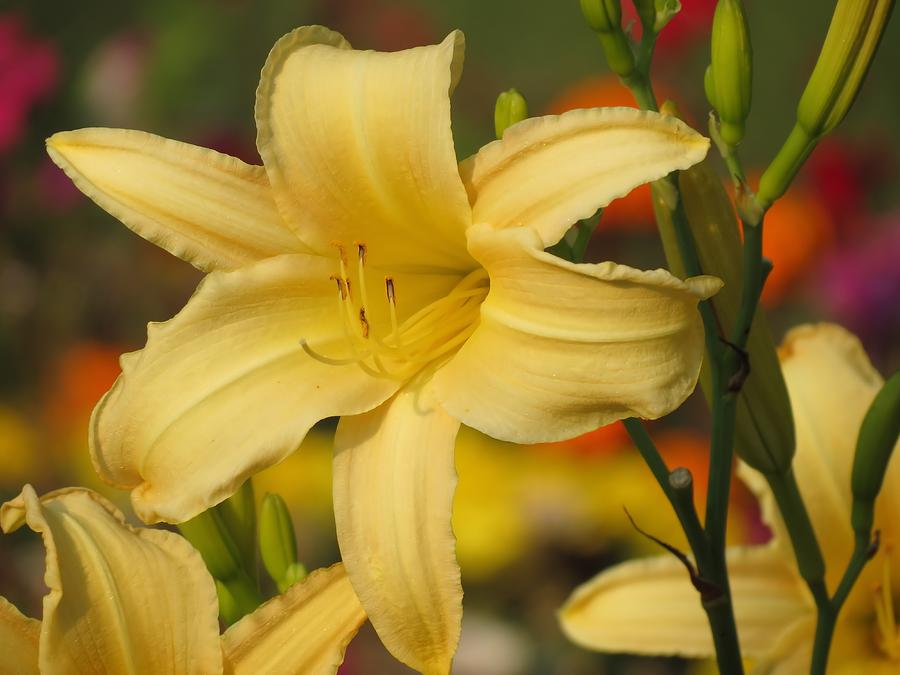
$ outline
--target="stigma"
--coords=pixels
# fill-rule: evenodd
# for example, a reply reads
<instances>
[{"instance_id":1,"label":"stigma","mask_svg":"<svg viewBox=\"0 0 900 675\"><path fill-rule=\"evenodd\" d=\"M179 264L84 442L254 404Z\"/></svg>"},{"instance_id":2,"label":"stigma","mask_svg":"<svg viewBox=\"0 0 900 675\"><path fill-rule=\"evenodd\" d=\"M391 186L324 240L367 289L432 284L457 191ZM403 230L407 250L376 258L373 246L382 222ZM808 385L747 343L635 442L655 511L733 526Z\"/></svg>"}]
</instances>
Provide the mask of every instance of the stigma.
<instances>
[{"instance_id":1,"label":"stigma","mask_svg":"<svg viewBox=\"0 0 900 675\"><path fill-rule=\"evenodd\" d=\"M332 357L315 349L305 338L300 340L301 347L312 358L329 365L357 365L372 376L406 381L430 365L441 363L452 355L468 338L477 327L481 304L488 292L488 277L486 271L480 268L463 277L449 293L413 311L398 304L403 302L402 291L393 275L383 275L383 293L372 305L368 286L372 273L367 267L369 248L364 242L353 242L354 251L337 240L332 243L337 253L338 271L330 277L336 287L336 309L349 355L342 358Z\"/></svg>"}]
</instances>

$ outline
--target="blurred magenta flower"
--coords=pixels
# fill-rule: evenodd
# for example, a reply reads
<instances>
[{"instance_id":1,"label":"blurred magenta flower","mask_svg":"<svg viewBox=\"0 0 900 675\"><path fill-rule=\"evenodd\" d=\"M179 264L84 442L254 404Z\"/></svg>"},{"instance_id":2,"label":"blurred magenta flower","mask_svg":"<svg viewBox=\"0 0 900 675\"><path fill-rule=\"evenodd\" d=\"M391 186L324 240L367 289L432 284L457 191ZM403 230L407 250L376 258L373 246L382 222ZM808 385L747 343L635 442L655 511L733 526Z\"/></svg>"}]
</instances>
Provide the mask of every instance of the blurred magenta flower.
<instances>
[{"instance_id":1,"label":"blurred magenta flower","mask_svg":"<svg viewBox=\"0 0 900 675\"><path fill-rule=\"evenodd\" d=\"M50 41L34 38L26 33L22 17L12 14L1 14L0 19L0 114L0 154L7 152L18 140L23 133L27 122L27 115L34 105L47 97L55 90L58 78L59 61L55 46Z\"/></svg>"}]
</instances>

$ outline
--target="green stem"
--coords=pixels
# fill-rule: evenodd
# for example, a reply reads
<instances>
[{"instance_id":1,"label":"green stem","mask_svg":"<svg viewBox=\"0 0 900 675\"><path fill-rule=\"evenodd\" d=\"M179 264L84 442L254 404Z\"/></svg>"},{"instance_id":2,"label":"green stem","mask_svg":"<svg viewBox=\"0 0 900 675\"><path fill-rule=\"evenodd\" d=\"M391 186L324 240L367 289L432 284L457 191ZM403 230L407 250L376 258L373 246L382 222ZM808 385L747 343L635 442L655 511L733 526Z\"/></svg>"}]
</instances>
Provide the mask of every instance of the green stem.
<instances>
[{"instance_id":1,"label":"green stem","mask_svg":"<svg viewBox=\"0 0 900 675\"><path fill-rule=\"evenodd\" d=\"M816 597L820 585L824 586L825 564L809 515L804 503L792 469L784 473L765 475L789 534L800 574ZM817 606L822 607L817 600Z\"/></svg>"},{"instance_id":2,"label":"green stem","mask_svg":"<svg viewBox=\"0 0 900 675\"><path fill-rule=\"evenodd\" d=\"M670 479L671 472L659 452L640 420L633 418L622 420L625 427L657 482L672 506L686 535L689 544L699 567L705 566L706 560L706 540L698 517L692 501L682 499L673 488Z\"/></svg>"}]
</instances>

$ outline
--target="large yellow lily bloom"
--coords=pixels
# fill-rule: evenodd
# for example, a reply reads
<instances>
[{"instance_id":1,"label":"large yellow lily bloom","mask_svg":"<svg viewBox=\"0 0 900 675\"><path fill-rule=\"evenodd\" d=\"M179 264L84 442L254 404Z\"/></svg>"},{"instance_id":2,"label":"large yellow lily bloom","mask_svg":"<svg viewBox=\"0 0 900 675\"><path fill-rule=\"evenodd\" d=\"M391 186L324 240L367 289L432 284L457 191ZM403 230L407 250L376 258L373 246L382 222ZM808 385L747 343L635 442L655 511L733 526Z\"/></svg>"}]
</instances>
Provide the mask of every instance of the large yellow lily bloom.
<instances>
[{"instance_id":1,"label":"large yellow lily bloom","mask_svg":"<svg viewBox=\"0 0 900 675\"><path fill-rule=\"evenodd\" d=\"M448 671L459 633L461 590L449 517L454 486L453 444L460 421L500 439L532 443L571 437L625 416L660 417L678 406L695 386L704 344L696 304L716 291L720 282L706 276L682 281L661 270L645 272L611 263L574 265L544 252L575 222L638 185L702 160L709 142L673 118L629 109L585 110L524 121L458 166L451 133L449 98L462 69L463 35L455 31L439 45L392 53L354 51L340 35L322 27L302 27L278 40L263 69L255 103L261 168L206 150L136 131L92 129L56 134L48 142L50 154L86 195L141 235L209 273L185 308L169 322L149 325L147 348L122 357L123 375L94 411L91 433L92 459L104 480L131 491L134 507L143 520L182 522L227 497L249 475L288 456L318 419L340 415L334 462L334 504L341 551L349 576L378 633L395 656L420 671Z\"/></svg>"},{"instance_id":2,"label":"large yellow lily bloom","mask_svg":"<svg viewBox=\"0 0 900 675\"><path fill-rule=\"evenodd\" d=\"M184 538L167 531L131 528L117 509L93 491L77 488L56 491L39 498L29 484L19 496L0 507L0 524L7 533L25 524L41 534L46 551L45 583L50 592L44 597L42 622L25 616L0 596L0 671L3 675L108 673L162 675L256 674L335 673L342 660L345 648L366 617L341 564L313 572L307 579L263 605L219 636L218 605L214 583L200 556Z\"/></svg>"},{"instance_id":3,"label":"large yellow lily bloom","mask_svg":"<svg viewBox=\"0 0 900 675\"><path fill-rule=\"evenodd\" d=\"M883 380L871 364L858 340L838 325L824 324L799 327L788 334L779 352L796 422L797 450L793 467L826 560L829 585L832 593L852 553L850 474L859 426ZM673 558L665 556L625 563L604 572L575 591L561 613L562 627L573 640L595 650L710 657L713 648L706 619L682 565ZM764 518L774 531L773 541L766 546L730 549L728 561L740 641L744 653L762 662L762 672L783 675L808 674L816 619L814 603L794 565L791 545L765 479L743 464L739 474L760 499ZM894 549L900 537L900 461L895 457L890 464L877 507L875 527L881 531L881 547L856 584L841 614L829 663L829 673L840 675L888 675L900 671L900 634L894 612L900 597L900 554Z\"/></svg>"}]
</instances>

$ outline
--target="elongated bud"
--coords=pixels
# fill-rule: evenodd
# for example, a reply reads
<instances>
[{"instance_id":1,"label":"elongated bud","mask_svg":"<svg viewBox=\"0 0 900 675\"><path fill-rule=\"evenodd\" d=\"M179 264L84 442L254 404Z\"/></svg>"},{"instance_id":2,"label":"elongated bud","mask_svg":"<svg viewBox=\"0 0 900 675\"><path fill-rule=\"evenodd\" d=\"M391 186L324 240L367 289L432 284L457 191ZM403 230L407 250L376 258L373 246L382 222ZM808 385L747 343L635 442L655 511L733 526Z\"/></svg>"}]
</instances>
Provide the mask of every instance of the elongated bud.
<instances>
[{"instance_id":1,"label":"elongated bud","mask_svg":"<svg viewBox=\"0 0 900 675\"><path fill-rule=\"evenodd\" d=\"M781 150L762 176L758 192L758 200L766 208L784 193L821 136L833 130L845 116L856 97L879 43L895 0L838 0L819 58L799 102L795 126Z\"/></svg>"},{"instance_id":2,"label":"elongated bud","mask_svg":"<svg viewBox=\"0 0 900 675\"><path fill-rule=\"evenodd\" d=\"M225 525L220 514L214 509L210 509L192 519L177 526L182 534L197 550L201 555L210 573L214 578L222 580L232 578L243 571L241 553L231 534Z\"/></svg>"},{"instance_id":3,"label":"elongated bud","mask_svg":"<svg viewBox=\"0 0 900 675\"><path fill-rule=\"evenodd\" d=\"M858 438L852 473L851 483L853 499L852 522L855 531L868 534L873 526L875 501L881 489L888 464L900 436L900 370L886 382L873 401L862 423Z\"/></svg>"},{"instance_id":4,"label":"elongated bud","mask_svg":"<svg viewBox=\"0 0 900 675\"><path fill-rule=\"evenodd\" d=\"M633 73L635 66L634 56L627 38L621 27L621 0L580 0L582 12L589 26L595 31L611 70L621 77L626 78Z\"/></svg>"},{"instance_id":5,"label":"elongated bud","mask_svg":"<svg viewBox=\"0 0 900 675\"><path fill-rule=\"evenodd\" d=\"M656 32L655 24L656 22L656 5L655 0L632 0L634 6L638 15L644 31L652 32Z\"/></svg>"},{"instance_id":6,"label":"elongated bud","mask_svg":"<svg viewBox=\"0 0 900 675\"><path fill-rule=\"evenodd\" d=\"M749 465L765 474L783 473L789 469L794 452L794 428L790 405L774 342L764 314L758 311L752 323L747 345L752 370L738 397L735 426L735 448L739 456ZM731 201L718 177L706 161L679 173L679 185L690 229L704 273L717 276L724 281L724 287L711 301L718 325L725 334L729 333L738 314L742 276L742 246L736 217ZM664 251L671 271L677 276L684 277L685 272L667 207L663 202L666 198L654 184L653 193ZM701 386L708 401L713 391L707 357L701 371Z\"/></svg>"},{"instance_id":7,"label":"elongated bud","mask_svg":"<svg viewBox=\"0 0 900 675\"><path fill-rule=\"evenodd\" d=\"M750 110L752 89L752 52L748 26L740 0L719 0L714 14L711 45L711 63L704 80L708 100L719 116L721 137L728 145L735 146L743 139L745 122Z\"/></svg>"},{"instance_id":8,"label":"elongated bud","mask_svg":"<svg viewBox=\"0 0 900 675\"><path fill-rule=\"evenodd\" d=\"M256 517L255 498L252 482L249 478L236 493L215 507L223 525L230 534L240 554L242 565L249 575L254 576L256 569Z\"/></svg>"},{"instance_id":9,"label":"elongated bud","mask_svg":"<svg viewBox=\"0 0 900 675\"><path fill-rule=\"evenodd\" d=\"M528 109L527 102L523 95L514 88L512 88L501 93L496 100L494 114L494 121L496 138L500 139L507 128L527 118L528 116Z\"/></svg>"},{"instance_id":10,"label":"elongated bud","mask_svg":"<svg viewBox=\"0 0 900 675\"><path fill-rule=\"evenodd\" d=\"M269 575L275 582L282 593L296 580L298 562L295 532L287 505L279 495L270 493L262 500L259 528L260 551L263 563Z\"/></svg>"}]
</instances>

